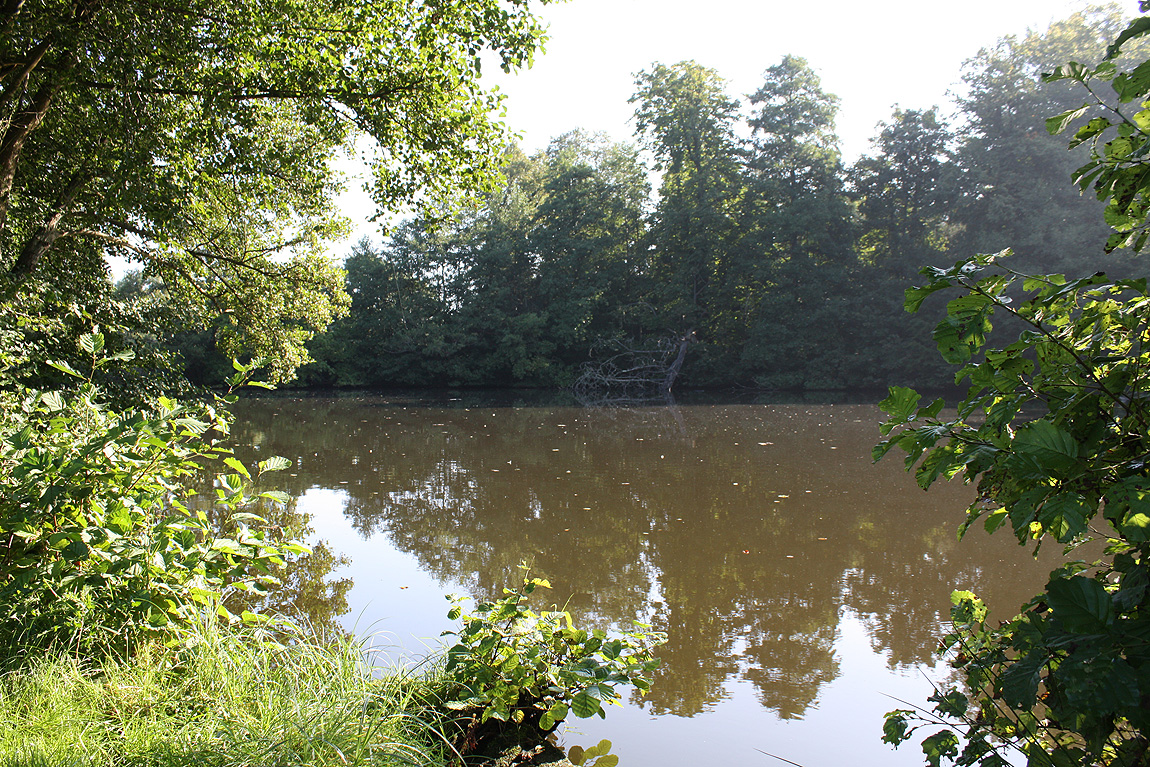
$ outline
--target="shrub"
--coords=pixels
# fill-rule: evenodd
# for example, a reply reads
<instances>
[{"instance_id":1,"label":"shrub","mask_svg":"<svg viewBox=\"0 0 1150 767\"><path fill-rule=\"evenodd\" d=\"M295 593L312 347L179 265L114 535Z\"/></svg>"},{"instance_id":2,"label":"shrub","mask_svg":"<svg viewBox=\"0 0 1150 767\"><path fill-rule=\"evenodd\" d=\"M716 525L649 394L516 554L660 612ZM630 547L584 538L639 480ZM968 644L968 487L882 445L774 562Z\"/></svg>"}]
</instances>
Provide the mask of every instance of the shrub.
<instances>
[{"instance_id":1,"label":"shrub","mask_svg":"<svg viewBox=\"0 0 1150 767\"><path fill-rule=\"evenodd\" d=\"M138 638L185 622L203 608L218 610L227 590L261 588L261 578L285 553L305 551L300 545L276 541L260 526L262 519L245 511L250 473L220 442L229 428L224 413L215 406L187 406L161 396L150 410L114 411L101 402L101 390L65 362L54 365L80 382L73 391L39 391L16 387L0 430L0 641L7 643L9 657L55 644L85 655L129 651ZM214 477L214 497L197 505L190 480L217 465L227 469ZM91 354L94 369L114 360L103 355L103 335L93 332L80 337L80 346ZM274 458L260 463L260 472L286 467L287 460ZM207 511L214 508L213 516L223 519L230 534L222 535ZM252 371L246 367L235 374L236 386ZM282 494L263 493L264 497L282 502Z\"/></svg>"},{"instance_id":2,"label":"shrub","mask_svg":"<svg viewBox=\"0 0 1150 767\"><path fill-rule=\"evenodd\" d=\"M604 704L619 703L621 686L633 686L642 694L650 689L651 674L658 664L652 652L666 637L638 623L635 630L611 638L605 631L576 629L569 612L554 610L537 613L528 608L527 599L538 587L550 588L547 581L525 575L522 586L515 590L505 589L503 599L478 603L473 613L465 613L457 597L448 617L462 620L462 628L453 633L458 641L447 652L446 674L458 685L458 693L447 707L473 716L475 720L466 737L475 742L478 726L491 720L525 727L539 734L549 732L571 712L578 717L605 716Z\"/></svg>"}]
</instances>

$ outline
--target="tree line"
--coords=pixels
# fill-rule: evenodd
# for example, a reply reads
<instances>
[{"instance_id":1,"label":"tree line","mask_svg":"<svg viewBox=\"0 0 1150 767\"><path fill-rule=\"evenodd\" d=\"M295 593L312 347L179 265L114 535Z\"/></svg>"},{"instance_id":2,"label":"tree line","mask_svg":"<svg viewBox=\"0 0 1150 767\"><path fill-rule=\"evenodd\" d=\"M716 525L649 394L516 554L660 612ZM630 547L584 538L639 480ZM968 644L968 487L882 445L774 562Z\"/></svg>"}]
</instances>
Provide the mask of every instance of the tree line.
<instances>
[{"instance_id":1,"label":"tree line","mask_svg":"<svg viewBox=\"0 0 1150 767\"><path fill-rule=\"evenodd\" d=\"M923 265L946 265L967 254L1013 248L1017 268L1037 272L1079 272L1085 267L1124 273L1129 262L1103 252L1108 230L1098 201L1067 182L1085 156L1045 130L1045 118L1071 108L1080 97L1063 83L1040 84L1039 75L1067 61L1094 62L1125 24L1119 9L1095 8L980 51L966 63L953 117L944 119L939 109L896 108L878 128L867 155L844 163L834 126L839 106L809 62L791 55L765 70L763 85L742 102L730 96L719 73L693 61L656 65L636 75L634 145L573 129L530 156L514 145L504 152L502 184L462 208L429 210L398 225L382 243L360 241L344 262L351 311L309 345L315 361L300 371L304 386L568 386L584 365L623 349L639 349L695 331L681 381L687 385L811 389L944 384L952 379L930 340L930 318L905 314L901 296ZM216 373L206 334L182 339L192 377L211 384Z\"/></svg>"}]
</instances>

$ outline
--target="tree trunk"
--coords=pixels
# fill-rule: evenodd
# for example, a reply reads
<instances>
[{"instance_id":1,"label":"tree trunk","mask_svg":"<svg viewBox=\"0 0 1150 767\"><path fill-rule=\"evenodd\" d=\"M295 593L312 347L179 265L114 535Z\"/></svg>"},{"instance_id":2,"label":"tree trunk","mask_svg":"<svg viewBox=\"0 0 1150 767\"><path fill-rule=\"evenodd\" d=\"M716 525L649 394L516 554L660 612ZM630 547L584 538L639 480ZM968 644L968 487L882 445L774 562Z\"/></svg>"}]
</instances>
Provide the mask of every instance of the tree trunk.
<instances>
[{"instance_id":1,"label":"tree trunk","mask_svg":"<svg viewBox=\"0 0 1150 767\"><path fill-rule=\"evenodd\" d=\"M12 285L19 285L34 272L40 261L60 236L59 223L69 210L79 193L92 177L78 171L62 192L57 202L37 231L26 240L17 259L10 268L7 275Z\"/></svg>"},{"instance_id":2,"label":"tree trunk","mask_svg":"<svg viewBox=\"0 0 1150 767\"><path fill-rule=\"evenodd\" d=\"M669 395L673 384L679 373L684 362L688 345L695 340L695 330L690 330L680 339L678 353L675 359L667 370L666 374L661 386L661 391Z\"/></svg>"}]
</instances>

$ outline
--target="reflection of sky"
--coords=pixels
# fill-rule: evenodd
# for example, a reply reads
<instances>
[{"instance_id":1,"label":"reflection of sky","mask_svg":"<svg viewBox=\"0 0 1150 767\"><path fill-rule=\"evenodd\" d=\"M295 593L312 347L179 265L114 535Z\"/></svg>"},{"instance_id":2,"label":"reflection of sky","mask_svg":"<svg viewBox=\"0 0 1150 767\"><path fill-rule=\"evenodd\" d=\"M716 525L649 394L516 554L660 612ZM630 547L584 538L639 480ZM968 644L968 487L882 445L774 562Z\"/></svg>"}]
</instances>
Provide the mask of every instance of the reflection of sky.
<instances>
[{"instance_id":1,"label":"reflection of sky","mask_svg":"<svg viewBox=\"0 0 1150 767\"><path fill-rule=\"evenodd\" d=\"M609 709L607 720L570 720L563 729L562 744L589 746L609 738L624 767L728 763L783 764L764 755L762 750L810 767L826 765L919 765L922 758L913 742L895 751L881 741L882 712L903 706L890 698L922 703L932 690L926 674L938 679L941 669L896 671L889 668L885 654L871 649L872 641L862 620L848 612L838 623L834 652L840 667L840 676L820 689L819 698L801 717L785 720L761 705L757 688L742 678L729 678L724 684L723 697L693 717L653 716L643 706L630 703ZM355 584L348 596L350 611L344 623L361 635L373 635L372 644L391 660L418 659L441 642L440 633L453 627L444 594L464 588L458 583L442 583L422 570L414 556L396 550L383 533L364 539L341 513L348 496L341 490L312 488L299 498L299 511L313 514L313 525L335 549L352 559Z\"/></svg>"},{"instance_id":2,"label":"reflection of sky","mask_svg":"<svg viewBox=\"0 0 1150 767\"><path fill-rule=\"evenodd\" d=\"M383 648L387 656L417 659L442 644L440 633L454 626L446 617L450 607L444 595L453 592L463 593L459 583L442 583L421 569L416 558L393 547L385 534L364 539L342 512L348 497L344 491L313 487L300 497L297 508L300 512L313 514L313 526L335 551L347 556L354 564L345 571L337 571L334 576L349 575L354 578L354 585L348 595L349 611L343 622L361 636L372 635L372 644Z\"/></svg>"},{"instance_id":3,"label":"reflection of sky","mask_svg":"<svg viewBox=\"0 0 1150 767\"><path fill-rule=\"evenodd\" d=\"M609 709L606 720L569 720L562 735L563 746L589 746L604 738L610 739L623 767L647 765L784 765L761 752L772 754L809 767L921 765L923 757L914 742L896 751L881 741L883 712L904 706L891 698L920 703L933 691L926 674L939 678L943 668L897 672L891 671L882 655L873 652L864 626L854 615L846 614L839 623L840 636L835 645L835 654L841 666L842 676L822 688L818 701L799 719L784 720L760 706L754 685L742 680L728 680L725 686L726 697L705 713L689 718L669 716L653 717L637 705Z\"/></svg>"}]
</instances>

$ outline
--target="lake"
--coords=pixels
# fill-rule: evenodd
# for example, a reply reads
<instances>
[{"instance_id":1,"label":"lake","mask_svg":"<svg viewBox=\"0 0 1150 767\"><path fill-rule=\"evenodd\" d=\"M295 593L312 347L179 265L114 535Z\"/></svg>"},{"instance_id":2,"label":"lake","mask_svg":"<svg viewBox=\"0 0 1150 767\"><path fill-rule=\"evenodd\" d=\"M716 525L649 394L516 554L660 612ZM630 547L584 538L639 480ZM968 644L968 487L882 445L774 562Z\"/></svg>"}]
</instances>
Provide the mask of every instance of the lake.
<instances>
[{"instance_id":1,"label":"lake","mask_svg":"<svg viewBox=\"0 0 1150 767\"><path fill-rule=\"evenodd\" d=\"M606 720L571 720L561 731L562 744L588 746L608 737L624 767L705 764L783 765L768 753L805 766L922 764L916 743L896 751L880 741L883 712L922 702L947 671L933 656L953 588L974 590L1003 618L1042 587L1051 563L1037 563L1005 532L990 537L977 528L961 543L954 534L973 489L956 482L921 491L894 453L877 466L869 458L882 412L867 404L691 404L615 409L540 404L521 394L491 400L471 393L434 396L265 398L239 402L235 434L244 460L282 454L295 466L273 478L330 553L327 583L350 580L343 590L296 584L308 609L343 612L340 622L385 649L394 662L410 662L440 646L451 591L487 599L515 581L523 560L554 586L546 598L572 611L586 626L627 627L638 619L669 635L652 693L609 711Z\"/></svg>"}]
</instances>

